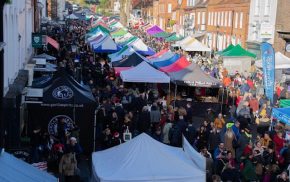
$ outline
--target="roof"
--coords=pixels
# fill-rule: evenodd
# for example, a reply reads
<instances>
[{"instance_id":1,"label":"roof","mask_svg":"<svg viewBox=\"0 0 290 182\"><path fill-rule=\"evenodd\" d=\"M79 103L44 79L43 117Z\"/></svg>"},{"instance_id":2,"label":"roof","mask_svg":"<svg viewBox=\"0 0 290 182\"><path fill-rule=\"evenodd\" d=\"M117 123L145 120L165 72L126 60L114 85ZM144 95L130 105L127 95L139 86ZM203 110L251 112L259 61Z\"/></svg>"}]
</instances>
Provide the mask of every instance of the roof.
<instances>
[{"instance_id":1,"label":"roof","mask_svg":"<svg viewBox=\"0 0 290 182\"><path fill-rule=\"evenodd\" d=\"M286 69L290 68L290 58L286 56L280 52L276 52L275 55L275 69ZM257 60L256 62L255 60L255 65L260 68L262 68L263 64L262 65L262 60Z\"/></svg>"},{"instance_id":2,"label":"roof","mask_svg":"<svg viewBox=\"0 0 290 182\"><path fill-rule=\"evenodd\" d=\"M161 67L160 69L161 71L169 73L170 72L176 72L181 70L185 68L190 65L190 63L186 58L185 56L181 57L177 60L177 61L172 64L165 67Z\"/></svg>"},{"instance_id":3,"label":"roof","mask_svg":"<svg viewBox=\"0 0 290 182\"><path fill-rule=\"evenodd\" d=\"M181 70L176 72L172 72L168 73L172 81L179 85L187 86L202 87L219 87L221 83L220 82L220 81L203 72L200 67L196 64L195 63L191 63L189 66Z\"/></svg>"},{"instance_id":4,"label":"roof","mask_svg":"<svg viewBox=\"0 0 290 182\"><path fill-rule=\"evenodd\" d=\"M175 34L171 35L171 36L166 38L165 41L168 42L172 42L179 41L183 39L184 39L184 37L180 35L176 34Z\"/></svg>"},{"instance_id":5,"label":"roof","mask_svg":"<svg viewBox=\"0 0 290 182\"><path fill-rule=\"evenodd\" d=\"M134 53L130 55L127 57L126 57L119 61L112 62L112 66L115 67L131 67L136 66L141 63L141 62L145 60L145 58L144 58L140 55L138 53L134 52Z\"/></svg>"},{"instance_id":6,"label":"roof","mask_svg":"<svg viewBox=\"0 0 290 182\"><path fill-rule=\"evenodd\" d=\"M272 111L272 116L278 120L286 124L286 125L290 125L290 109L289 107L287 108L273 108Z\"/></svg>"},{"instance_id":7,"label":"roof","mask_svg":"<svg viewBox=\"0 0 290 182\"><path fill-rule=\"evenodd\" d=\"M53 176L45 172L40 170L33 166L25 162L20 159L18 159L12 155L8 153L0 151L0 181L11 182L33 182L37 181L48 182L57 182L58 180Z\"/></svg>"},{"instance_id":8,"label":"roof","mask_svg":"<svg viewBox=\"0 0 290 182\"><path fill-rule=\"evenodd\" d=\"M170 82L170 78L164 73L154 68L147 63L147 62L144 61L140 63L140 64L133 68L125 71L121 71L120 75L124 83L125 82L131 82L152 83L168 83Z\"/></svg>"},{"instance_id":9,"label":"roof","mask_svg":"<svg viewBox=\"0 0 290 182\"><path fill-rule=\"evenodd\" d=\"M162 61L158 61L152 62L154 66L155 67L159 68L161 67L165 67L170 65L176 62L181 56L178 54L176 54L174 55L168 59Z\"/></svg>"},{"instance_id":10,"label":"roof","mask_svg":"<svg viewBox=\"0 0 290 182\"><path fill-rule=\"evenodd\" d=\"M143 182L184 182L201 182L206 181L206 175L204 169L198 168L192 160L200 160L199 163L205 163L205 159L199 156L202 156L196 152L191 155L181 148L174 147L163 144L155 140L145 133L142 133L133 139L115 147L102 151L93 153L92 156L93 175L101 182L122 182L126 181ZM190 149L194 150L191 146Z\"/></svg>"},{"instance_id":11,"label":"roof","mask_svg":"<svg viewBox=\"0 0 290 182\"><path fill-rule=\"evenodd\" d=\"M244 49L238 44L239 45L237 45L228 51L221 54L221 56L226 57L249 57L256 58L256 55L255 54L248 51Z\"/></svg>"}]
</instances>

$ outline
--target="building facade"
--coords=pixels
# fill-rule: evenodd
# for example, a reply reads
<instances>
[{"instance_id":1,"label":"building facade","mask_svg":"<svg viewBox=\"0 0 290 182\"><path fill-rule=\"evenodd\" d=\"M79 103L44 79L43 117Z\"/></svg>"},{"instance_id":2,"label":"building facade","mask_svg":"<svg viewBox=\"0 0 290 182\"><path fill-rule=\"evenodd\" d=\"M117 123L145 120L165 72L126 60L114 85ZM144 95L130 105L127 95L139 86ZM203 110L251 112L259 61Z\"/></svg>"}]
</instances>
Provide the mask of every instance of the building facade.
<instances>
[{"instance_id":1,"label":"building facade","mask_svg":"<svg viewBox=\"0 0 290 182\"><path fill-rule=\"evenodd\" d=\"M4 27L4 42L7 44L4 48L4 96L8 91L10 86L14 81L17 76L19 70L23 69L25 65L32 56L33 50L31 44L31 33L34 32L34 0L28 0L18 1L14 0L9 4L5 4L3 13L4 13L3 19Z\"/></svg>"},{"instance_id":2,"label":"building facade","mask_svg":"<svg viewBox=\"0 0 290 182\"><path fill-rule=\"evenodd\" d=\"M230 44L235 44L233 45L239 44L243 47L246 47L246 44L248 33L249 11L250 7L250 0L210 0L208 4L207 11L207 39L206 44L214 50L219 51L224 49Z\"/></svg>"},{"instance_id":3,"label":"building facade","mask_svg":"<svg viewBox=\"0 0 290 182\"><path fill-rule=\"evenodd\" d=\"M289 24L290 16L290 2L289 0L285 1L281 0L278 0L277 9L276 21L275 25L275 29L274 42L273 46L276 52L277 51L278 51L284 54L289 57L290 57L290 45L289 47L290 41L290 22Z\"/></svg>"},{"instance_id":4,"label":"building facade","mask_svg":"<svg viewBox=\"0 0 290 182\"><path fill-rule=\"evenodd\" d=\"M260 46L262 42L267 42L274 45L275 30L277 10L278 0L252 0L251 3L250 7L249 26L247 43L247 47L251 52L256 53L256 54L259 60L261 54L260 51Z\"/></svg>"},{"instance_id":5,"label":"building facade","mask_svg":"<svg viewBox=\"0 0 290 182\"><path fill-rule=\"evenodd\" d=\"M193 36L201 41L205 42L204 36L205 38L206 29L207 23L206 25L207 19L207 10L208 0L187 0L187 5L185 11L185 17L184 24L185 34L183 35L187 36L189 35Z\"/></svg>"},{"instance_id":6,"label":"building facade","mask_svg":"<svg viewBox=\"0 0 290 182\"><path fill-rule=\"evenodd\" d=\"M172 16L173 10L177 8L178 6L178 1L176 0L159 0L159 27L168 32L172 32L173 31L173 27L174 23L172 20Z\"/></svg>"}]
</instances>

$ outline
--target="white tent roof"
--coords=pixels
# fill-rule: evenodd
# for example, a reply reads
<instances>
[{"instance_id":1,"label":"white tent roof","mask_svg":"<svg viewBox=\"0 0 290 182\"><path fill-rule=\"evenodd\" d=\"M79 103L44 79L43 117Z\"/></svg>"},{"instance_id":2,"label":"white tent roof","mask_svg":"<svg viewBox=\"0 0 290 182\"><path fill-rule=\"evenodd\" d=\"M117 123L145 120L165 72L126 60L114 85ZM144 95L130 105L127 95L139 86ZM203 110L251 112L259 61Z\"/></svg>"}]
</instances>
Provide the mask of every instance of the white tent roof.
<instances>
[{"instance_id":1,"label":"white tent roof","mask_svg":"<svg viewBox=\"0 0 290 182\"><path fill-rule=\"evenodd\" d=\"M148 51L148 47L142 40L138 38L138 39L128 44L131 46L137 51Z\"/></svg>"},{"instance_id":2,"label":"white tent roof","mask_svg":"<svg viewBox=\"0 0 290 182\"><path fill-rule=\"evenodd\" d=\"M117 50L117 46L115 42L114 42L108 35L105 39L98 43L92 45L93 47L93 49L95 49L99 47L103 50L107 49L116 50Z\"/></svg>"},{"instance_id":3,"label":"white tent roof","mask_svg":"<svg viewBox=\"0 0 290 182\"><path fill-rule=\"evenodd\" d=\"M196 39L194 38L190 38L192 39L187 41L183 44L181 44L181 48L185 51L194 51L209 52L211 51L211 49Z\"/></svg>"},{"instance_id":4,"label":"white tent roof","mask_svg":"<svg viewBox=\"0 0 290 182\"><path fill-rule=\"evenodd\" d=\"M122 36L115 38L115 41L118 42L123 42L127 40L132 37L134 36L132 34L128 32L129 33L127 33L123 36Z\"/></svg>"},{"instance_id":5,"label":"white tent roof","mask_svg":"<svg viewBox=\"0 0 290 182\"><path fill-rule=\"evenodd\" d=\"M119 22L115 23L117 24L112 25L112 27L119 28L123 28L124 26Z\"/></svg>"},{"instance_id":6,"label":"white tent roof","mask_svg":"<svg viewBox=\"0 0 290 182\"><path fill-rule=\"evenodd\" d=\"M170 78L164 73L154 68L147 63L147 62L144 61L135 67L128 70L122 71L121 70L120 76L124 83L125 82L132 82L151 83L168 83L170 82Z\"/></svg>"},{"instance_id":7,"label":"white tent roof","mask_svg":"<svg viewBox=\"0 0 290 182\"><path fill-rule=\"evenodd\" d=\"M123 50L122 49L118 52L113 54L108 55L109 59L110 57L111 62L113 62L121 60L126 56L128 56L132 55L135 51L134 49L129 46L127 46L126 50L122 52L121 53L119 52Z\"/></svg>"},{"instance_id":8,"label":"white tent roof","mask_svg":"<svg viewBox=\"0 0 290 182\"><path fill-rule=\"evenodd\" d=\"M178 41L174 44L171 45L174 47L179 47L192 39L192 37L190 36L188 36L183 39L179 41Z\"/></svg>"},{"instance_id":9,"label":"white tent roof","mask_svg":"<svg viewBox=\"0 0 290 182\"><path fill-rule=\"evenodd\" d=\"M276 52L275 55L275 69L286 69L290 68L290 58L284 55L280 52ZM257 60L255 63L256 66L260 68L262 68L262 60Z\"/></svg>"},{"instance_id":10,"label":"white tent roof","mask_svg":"<svg viewBox=\"0 0 290 182\"><path fill-rule=\"evenodd\" d=\"M92 153L93 174L96 181L103 182L126 182L130 181L139 182L194 182L202 182L206 181L205 172L197 168L185 152L180 148L173 147L160 143L144 133L121 145L103 151Z\"/></svg>"},{"instance_id":11,"label":"white tent roof","mask_svg":"<svg viewBox=\"0 0 290 182\"><path fill-rule=\"evenodd\" d=\"M57 182L58 180L53 176L45 172L40 170L25 162L19 159L18 159L12 155L5 152L2 152L2 154L0 154L0 181L11 182L33 182L37 181L46 182Z\"/></svg>"}]
</instances>

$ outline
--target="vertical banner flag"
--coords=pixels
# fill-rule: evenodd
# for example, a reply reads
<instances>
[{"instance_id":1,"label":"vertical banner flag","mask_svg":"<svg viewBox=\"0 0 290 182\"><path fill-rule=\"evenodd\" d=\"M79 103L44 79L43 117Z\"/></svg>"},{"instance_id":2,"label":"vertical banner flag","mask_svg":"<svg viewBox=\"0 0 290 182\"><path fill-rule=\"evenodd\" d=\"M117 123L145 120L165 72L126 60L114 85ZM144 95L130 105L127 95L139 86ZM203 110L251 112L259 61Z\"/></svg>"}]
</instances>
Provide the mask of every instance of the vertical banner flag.
<instances>
[{"instance_id":1,"label":"vertical banner flag","mask_svg":"<svg viewBox=\"0 0 290 182\"><path fill-rule=\"evenodd\" d=\"M271 44L267 43L262 43L261 46L261 55L262 59L263 71L264 85L266 96L269 100L270 98L271 103L273 103L274 90L275 78L275 53L273 48Z\"/></svg>"}]
</instances>

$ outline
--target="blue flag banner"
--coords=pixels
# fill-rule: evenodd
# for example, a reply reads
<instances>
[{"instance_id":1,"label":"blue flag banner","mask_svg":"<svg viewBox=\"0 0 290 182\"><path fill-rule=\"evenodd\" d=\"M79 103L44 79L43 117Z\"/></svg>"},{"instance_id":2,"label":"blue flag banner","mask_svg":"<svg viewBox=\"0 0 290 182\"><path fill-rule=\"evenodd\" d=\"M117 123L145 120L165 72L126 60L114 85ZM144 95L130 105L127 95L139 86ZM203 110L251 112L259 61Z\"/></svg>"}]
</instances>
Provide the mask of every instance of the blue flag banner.
<instances>
[{"instance_id":1,"label":"blue flag banner","mask_svg":"<svg viewBox=\"0 0 290 182\"><path fill-rule=\"evenodd\" d=\"M275 77L275 52L271 44L267 43L262 43L261 46L261 53L263 69L264 85L266 96L271 102L272 104L273 102L274 91Z\"/></svg>"}]
</instances>

